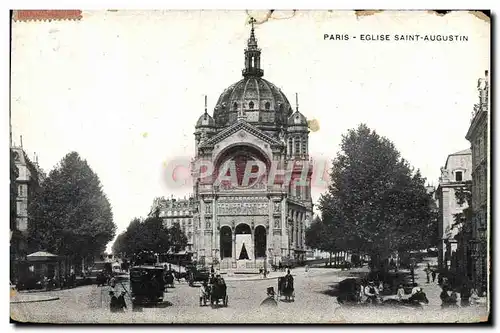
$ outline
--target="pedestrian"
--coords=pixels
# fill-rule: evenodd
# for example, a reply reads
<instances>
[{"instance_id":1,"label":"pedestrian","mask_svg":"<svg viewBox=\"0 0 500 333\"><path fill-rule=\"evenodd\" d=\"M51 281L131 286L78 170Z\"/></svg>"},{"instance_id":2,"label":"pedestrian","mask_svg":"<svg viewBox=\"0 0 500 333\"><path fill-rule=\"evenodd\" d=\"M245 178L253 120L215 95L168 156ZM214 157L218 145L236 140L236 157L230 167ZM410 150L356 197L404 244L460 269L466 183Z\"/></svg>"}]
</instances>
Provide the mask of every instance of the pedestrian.
<instances>
[{"instance_id":1,"label":"pedestrian","mask_svg":"<svg viewBox=\"0 0 500 333\"><path fill-rule=\"evenodd\" d=\"M432 282L434 283L436 279L436 271L434 270L433 269L431 275L432 273Z\"/></svg>"},{"instance_id":2,"label":"pedestrian","mask_svg":"<svg viewBox=\"0 0 500 333\"><path fill-rule=\"evenodd\" d=\"M449 303L449 296L448 291L446 286L443 286L442 288L442 292L440 294L440 298L442 302L441 307L442 305L442 308L448 307Z\"/></svg>"},{"instance_id":3,"label":"pedestrian","mask_svg":"<svg viewBox=\"0 0 500 333\"><path fill-rule=\"evenodd\" d=\"M127 307L126 302L124 297L126 293L125 291L122 291L119 297L118 298L118 303L119 309L120 311L124 311Z\"/></svg>"},{"instance_id":4,"label":"pedestrian","mask_svg":"<svg viewBox=\"0 0 500 333\"><path fill-rule=\"evenodd\" d=\"M414 283L413 286L411 293L411 296L415 295L417 293L422 291L420 287L419 288L417 283Z\"/></svg>"},{"instance_id":5,"label":"pedestrian","mask_svg":"<svg viewBox=\"0 0 500 333\"><path fill-rule=\"evenodd\" d=\"M425 283L429 284L430 282L430 268L427 268L426 270L426 274L427 282Z\"/></svg>"},{"instance_id":6,"label":"pedestrian","mask_svg":"<svg viewBox=\"0 0 500 333\"><path fill-rule=\"evenodd\" d=\"M442 286L443 284L443 278L442 273L439 273L438 276L438 285Z\"/></svg>"},{"instance_id":7,"label":"pedestrian","mask_svg":"<svg viewBox=\"0 0 500 333\"><path fill-rule=\"evenodd\" d=\"M209 295L209 287L207 282L205 279L205 282L204 280L200 289L200 296L199 298L200 306L204 305L206 305Z\"/></svg>"},{"instance_id":8,"label":"pedestrian","mask_svg":"<svg viewBox=\"0 0 500 333\"><path fill-rule=\"evenodd\" d=\"M367 302L371 303L375 303L374 304L378 302L378 298L379 292L376 286L375 285L374 281L369 281L368 287L367 285L365 288L365 294L367 297Z\"/></svg>"},{"instance_id":9,"label":"pedestrian","mask_svg":"<svg viewBox=\"0 0 500 333\"><path fill-rule=\"evenodd\" d=\"M405 293L405 292L404 288L402 284L399 284L397 292L397 296L398 300L399 301L401 302L404 297Z\"/></svg>"},{"instance_id":10,"label":"pedestrian","mask_svg":"<svg viewBox=\"0 0 500 333\"><path fill-rule=\"evenodd\" d=\"M109 291L110 301L110 311L113 312L118 312L120 308L120 305L118 299L114 294L114 291Z\"/></svg>"},{"instance_id":11,"label":"pedestrian","mask_svg":"<svg viewBox=\"0 0 500 333\"><path fill-rule=\"evenodd\" d=\"M470 301L470 305L474 305L478 304L479 299L479 295L477 290L474 286L471 290Z\"/></svg>"},{"instance_id":12,"label":"pedestrian","mask_svg":"<svg viewBox=\"0 0 500 333\"><path fill-rule=\"evenodd\" d=\"M463 283L462 287L460 291L461 307L466 307L470 305L470 300L469 300L471 296L471 291L467 283Z\"/></svg>"},{"instance_id":13,"label":"pedestrian","mask_svg":"<svg viewBox=\"0 0 500 333\"><path fill-rule=\"evenodd\" d=\"M275 299L275 295L274 288L272 287L268 287L267 290L267 297L261 302L260 306L263 307L277 307L278 305L277 301Z\"/></svg>"}]
</instances>

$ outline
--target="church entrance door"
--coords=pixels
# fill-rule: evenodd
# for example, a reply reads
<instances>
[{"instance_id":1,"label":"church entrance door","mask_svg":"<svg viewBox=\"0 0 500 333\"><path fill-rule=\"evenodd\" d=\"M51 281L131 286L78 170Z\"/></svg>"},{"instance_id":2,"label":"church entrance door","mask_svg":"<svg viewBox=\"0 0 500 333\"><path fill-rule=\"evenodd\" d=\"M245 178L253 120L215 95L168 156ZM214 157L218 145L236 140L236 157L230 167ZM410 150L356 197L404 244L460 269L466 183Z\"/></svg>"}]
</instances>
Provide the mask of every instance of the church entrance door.
<instances>
[{"instance_id":1,"label":"church entrance door","mask_svg":"<svg viewBox=\"0 0 500 333\"><path fill-rule=\"evenodd\" d=\"M232 258L232 233L231 228L227 226L223 226L220 230L220 247L221 259L228 258Z\"/></svg>"},{"instance_id":2,"label":"church entrance door","mask_svg":"<svg viewBox=\"0 0 500 333\"><path fill-rule=\"evenodd\" d=\"M240 260L254 260L254 248L252 238L251 230L248 224L241 223L236 227L235 232L236 237L235 238L236 242L235 246L236 250L235 255L235 259Z\"/></svg>"}]
</instances>

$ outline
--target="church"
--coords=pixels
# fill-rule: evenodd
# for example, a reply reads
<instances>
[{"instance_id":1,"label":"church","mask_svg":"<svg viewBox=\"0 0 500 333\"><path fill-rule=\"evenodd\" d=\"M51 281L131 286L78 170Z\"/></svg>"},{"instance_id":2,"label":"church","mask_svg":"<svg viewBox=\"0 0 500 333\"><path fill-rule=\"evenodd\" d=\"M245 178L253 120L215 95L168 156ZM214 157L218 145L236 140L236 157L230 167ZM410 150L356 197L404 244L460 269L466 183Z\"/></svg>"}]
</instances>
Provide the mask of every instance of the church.
<instances>
[{"instance_id":1,"label":"church","mask_svg":"<svg viewBox=\"0 0 500 333\"><path fill-rule=\"evenodd\" d=\"M199 118L195 126L195 156L192 169L194 182L193 226L192 248L194 259L207 264L219 264L221 269L255 268L262 265L265 259L271 264L305 260L306 255L305 230L312 220L313 210L311 195L311 183L312 169L308 151L308 120L299 110L297 98L293 107L282 91L275 85L263 78L264 72L261 66L261 54L252 22L252 28L244 53L244 66L241 79L224 90L218 100L212 114L208 113L205 99L205 111ZM210 165L211 172L207 175L206 165Z\"/></svg>"}]
</instances>

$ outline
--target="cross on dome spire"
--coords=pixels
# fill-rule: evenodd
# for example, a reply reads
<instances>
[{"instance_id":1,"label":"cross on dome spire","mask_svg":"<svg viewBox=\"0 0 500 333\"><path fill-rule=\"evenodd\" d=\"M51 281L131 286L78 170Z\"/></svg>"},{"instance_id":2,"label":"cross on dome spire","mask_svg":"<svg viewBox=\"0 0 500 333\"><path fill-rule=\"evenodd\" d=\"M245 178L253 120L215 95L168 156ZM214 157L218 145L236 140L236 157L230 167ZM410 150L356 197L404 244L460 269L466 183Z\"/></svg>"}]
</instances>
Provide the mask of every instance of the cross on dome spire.
<instances>
[{"instance_id":1,"label":"cross on dome spire","mask_svg":"<svg viewBox=\"0 0 500 333\"><path fill-rule=\"evenodd\" d=\"M256 23L256 20L252 17L250 17L249 22L251 25L251 30L250 37L248 40L248 48L257 48L257 41L255 37L254 28L254 23Z\"/></svg>"},{"instance_id":2,"label":"cross on dome spire","mask_svg":"<svg viewBox=\"0 0 500 333\"><path fill-rule=\"evenodd\" d=\"M257 40L255 37L255 32L254 25L257 21L252 17L250 17L249 22L251 24L251 28L250 37L247 42L247 47L245 50L245 68L242 72L244 77L248 77L252 76L257 77L263 77L263 71L260 67L260 57L261 51L258 47Z\"/></svg>"}]
</instances>

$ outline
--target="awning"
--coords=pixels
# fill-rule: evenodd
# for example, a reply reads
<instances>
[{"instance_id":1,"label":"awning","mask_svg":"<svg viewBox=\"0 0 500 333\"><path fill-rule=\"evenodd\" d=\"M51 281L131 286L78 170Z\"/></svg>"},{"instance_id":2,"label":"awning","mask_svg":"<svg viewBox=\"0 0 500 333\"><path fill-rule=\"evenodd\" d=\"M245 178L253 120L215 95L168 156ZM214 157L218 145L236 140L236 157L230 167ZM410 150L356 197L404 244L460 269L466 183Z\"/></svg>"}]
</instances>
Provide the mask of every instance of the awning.
<instances>
[{"instance_id":1,"label":"awning","mask_svg":"<svg viewBox=\"0 0 500 333\"><path fill-rule=\"evenodd\" d=\"M43 251L40 251L27 255L27 261L39 261L37 262L44 261L57 261L59 258L59 256L53 254L48 252Z\"/></svg>"}]
</instances>

